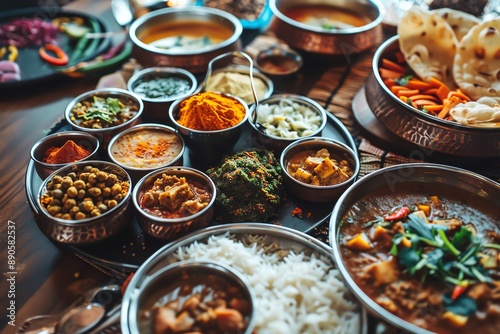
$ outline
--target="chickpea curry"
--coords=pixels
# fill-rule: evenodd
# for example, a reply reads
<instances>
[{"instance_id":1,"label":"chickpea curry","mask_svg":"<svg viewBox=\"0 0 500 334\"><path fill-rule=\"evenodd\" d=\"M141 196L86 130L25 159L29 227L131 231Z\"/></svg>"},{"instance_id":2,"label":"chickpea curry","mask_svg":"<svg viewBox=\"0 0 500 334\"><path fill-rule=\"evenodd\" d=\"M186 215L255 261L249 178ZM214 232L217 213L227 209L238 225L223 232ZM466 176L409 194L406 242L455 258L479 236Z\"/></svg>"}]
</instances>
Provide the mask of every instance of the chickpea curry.
<instances>
[{"instance_id":1,"label":"chickpea curry","mask_svg":"<svg viewBox=\"0 0 500 334\"><path fill-rule=\"evenodd\" d=\"M344 216L339 227L339 241L343 261L357 285L378 304L399 317L420 327L436 333L456 334L477 332L486 334L500 332L500 220L497 207L482 199L457 193L456 189L419 184L411 184L402 191L378 190L364 197L353 205Z\"/></svg>"}]
</instances>

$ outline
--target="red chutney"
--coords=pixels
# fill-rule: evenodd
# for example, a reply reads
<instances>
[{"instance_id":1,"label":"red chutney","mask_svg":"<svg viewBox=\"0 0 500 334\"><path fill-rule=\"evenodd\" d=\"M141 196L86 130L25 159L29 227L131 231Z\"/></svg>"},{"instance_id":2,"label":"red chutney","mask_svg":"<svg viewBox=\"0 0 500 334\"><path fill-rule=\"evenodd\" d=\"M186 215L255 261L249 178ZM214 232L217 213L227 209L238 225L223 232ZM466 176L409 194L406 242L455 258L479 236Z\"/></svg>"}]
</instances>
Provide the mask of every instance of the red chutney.
<instances>
[{"instance_id":1,"label":"red chutney","mask_svg":"<svg viewBox=\"0 0 500 334\"><path fill-rule=\"evenodd\" d=\"M212 197L207 188L196 182L189 180L184 177L179 177L172 175L162 174L162 176L155 180L149 188L142 191L139 198L139 202L142 209L147 213L156 216L170 219L187 217L200 211L208 205Z\"/></svg>"}]
</instances>

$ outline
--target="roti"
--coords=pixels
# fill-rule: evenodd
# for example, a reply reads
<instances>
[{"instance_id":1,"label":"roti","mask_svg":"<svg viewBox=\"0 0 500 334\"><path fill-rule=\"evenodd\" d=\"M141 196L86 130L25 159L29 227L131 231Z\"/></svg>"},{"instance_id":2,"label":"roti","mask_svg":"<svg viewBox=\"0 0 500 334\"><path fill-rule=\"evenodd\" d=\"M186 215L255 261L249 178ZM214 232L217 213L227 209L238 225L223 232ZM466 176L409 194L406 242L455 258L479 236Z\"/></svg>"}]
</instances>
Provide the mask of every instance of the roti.
<instances>
[{"instance_id":1,"label":"roti","mask_svg":"<svg viewBox=\"0 0 500 334\"><path fill-rule=\"evenodd\" d=\"M473 27L465 37L461 41L454 60L453 75L458 86L470 97L475 101L482 97L491 97L500 103L500 18L496 18L491 20L485 21Z\"/></svg>"},{"instance_id":2,"label":"roti","mask_svg":"<svg viewBox=\"0 0 500 334\"><path fill-rule=\"evenodd\" d=\"M475 102L461 103L454 107L450 112L451 117L456 121L461 124L474 127L500 128L500 105L495 103L495 100L488 97L484 97Z\"/></svg>"},{"instance_id":3,"label":"roti","mask_svg":"<svg viewBox=\"0 0 500 334\"><path fill-rule=\"evenodd\" d=\"M450 26L454 32L457 39L460 42L465 35L475 26L481 23L481 20L474 16L470 14L460 11L448 8L442 8L431 11L442 17Z\"/></svg>"},{"instance_id":4,"label":"roti","mask_svg":"<svg viewBox=\"0 0 500 334\"><path fill-rule=\"evenodd\" d=\"M398 30L400 49L404 56L407 63L418 76L424 81L428 81L433 77L443 82L451 88L456 88L453 77L453 64L458 45L458 41L453 30L450 26L440 15L421 8L417 6L414 6L402 15Z\"/></svg>"}]
</instances>

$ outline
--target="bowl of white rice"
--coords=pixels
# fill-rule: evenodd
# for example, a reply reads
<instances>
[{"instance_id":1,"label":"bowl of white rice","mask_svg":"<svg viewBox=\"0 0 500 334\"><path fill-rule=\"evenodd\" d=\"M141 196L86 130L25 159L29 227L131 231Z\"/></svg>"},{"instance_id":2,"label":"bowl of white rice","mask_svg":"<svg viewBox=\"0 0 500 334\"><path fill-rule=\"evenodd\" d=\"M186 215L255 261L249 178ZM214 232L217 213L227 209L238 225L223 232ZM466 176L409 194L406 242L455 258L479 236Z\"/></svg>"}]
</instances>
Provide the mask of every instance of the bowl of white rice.
<instances>
[{"instance_id":1,"label":"bowl of white rice","mask_svg":"<svg viewBox=\"0 0 500 334\"><path fill-rule=\"evenodd\" d=\"M260 101L257 109L252 111L253 113L250 123L257 137L258 141L269 149L280 152L287 146L298 139L311 137L320 136L327 123L327 118L326 111L315 101L305 96L293 94L274 94L268 98ZM255 121L261 126L258 126L253 122Z\"/></svg>"},{"instance_id":2,"label":"bowl of white rice","mask_svg":"<svg viewBox=\"0 0 500 334\"><path fill-rule=\"evenodd\" d=\"M255 298L255 332L261 334L290 334L367 333L367 314L345 284L333 260L332 249L325 244L303 233L286 227L261 223L235 223L209 227L186 236L161 248L140 266L131 280L123 296L121 314L121 329L124 334L138 332L132 321L137 316L133 303L140 295L148 279L167 266L180 261L217 261L229 266L245 276L254 292Z\"/></svg>"}]
</instances>

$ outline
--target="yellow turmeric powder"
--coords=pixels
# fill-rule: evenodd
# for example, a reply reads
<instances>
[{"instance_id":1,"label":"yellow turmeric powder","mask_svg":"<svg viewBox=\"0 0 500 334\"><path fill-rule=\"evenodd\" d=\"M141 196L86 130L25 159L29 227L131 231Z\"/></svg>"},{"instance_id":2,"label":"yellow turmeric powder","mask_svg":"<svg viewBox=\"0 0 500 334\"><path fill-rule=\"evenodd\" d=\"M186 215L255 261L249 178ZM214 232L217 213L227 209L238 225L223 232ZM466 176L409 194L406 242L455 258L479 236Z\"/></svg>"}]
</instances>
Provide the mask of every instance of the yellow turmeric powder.
<instances>
[{"instance_id":1,"label":"yellow turmeric powder","mask_svg":"<svg viewBox=\"0 0 500 334\"><path fill-rule=\"evenodd\" d=\"M212 92L201 92L186 99L181 102L178 117L178 123L183 126L194 130L211 131L229 128L235 126L243 120L246 114L246 109L244 105L236 99L231 97Z\"/></svg>"}]
</instances>

